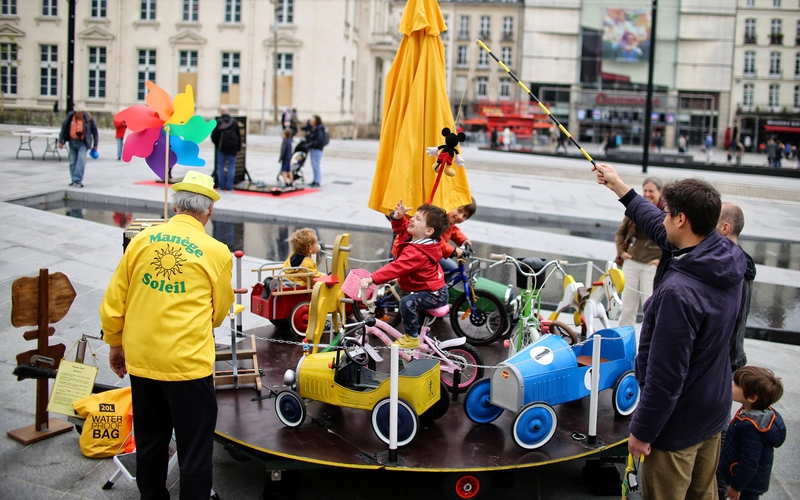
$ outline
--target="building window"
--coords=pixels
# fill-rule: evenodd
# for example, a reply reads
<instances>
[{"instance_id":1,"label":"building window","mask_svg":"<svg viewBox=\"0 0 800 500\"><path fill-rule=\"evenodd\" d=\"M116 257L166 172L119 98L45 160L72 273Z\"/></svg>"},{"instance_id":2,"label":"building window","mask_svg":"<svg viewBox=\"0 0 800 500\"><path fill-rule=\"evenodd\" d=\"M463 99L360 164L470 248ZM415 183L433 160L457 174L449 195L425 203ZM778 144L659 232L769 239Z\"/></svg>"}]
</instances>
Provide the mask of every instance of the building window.
<instances>
[{"instance_id":1,"label":"building window","mask_svg":"<svg viewBox=\"0 0 800 500\"><path fill-rule=\"evenodd\" d=\"M755 3L755 0L747 0L747 4L746 2L747 7L754 7Z\"/></svg>"},{"instance_id":2,"label":"building window","mask_svg":"<svg viewBox=\"0 0 800 500\"><path fill-rule=\"evenodd\" d=\"M156 50L152 49L138 50L138 59L137 94L137 100L144 101L147 94L146 83L148 81L156 82Z\"/></svg>"},{"instance_id":3,"label":"building window","mask_svg":"<svg viewBox=\"0 0 800 500\"><path fill-rule=\"evenodd\" d=\"M225 0L225 23L241 23L241 0Z\"/></svg>"},{"instance_id":4,"label":"building window","mask_svg":"<svg viewBox=\"0 0 800 500\"><path fill-rule=\"evenodd\" d=\"M756 75L755 68L755 58L756 54L755 51L746 51L744 61L744 76L749 77L753 77Z\"/></svg>"},{"instance_id":5,"label":"building window","mask_svg":"<svg viewBox=\"0 0 800 500\"><path fill-rule=\"evenodd\" d=\"M481 49L478 53L478 60L477 64L478 68L484 69L488 68L489 64L489 57L487 52Z\"/></svg>"},{"instance_id":6,"label":"building window","mask_svg":"<svg viewBox=\"0 0 800 500\"><path fill-rule=\"evenodd\" d=\"M502 37L504 41L509 41L513 39L513 17L503 17L503 30Z\"/></svg>"},{"instance_id":7,"label":"building window","mask_svg":"<svg viewBox=\"0 0 800 500\"><path fill-rule=\"evenodd\" d=\"M499 88L499 95L500 99L510 99L511 93L511 88L512 84L510 78L501 78Z\"/></svg>"},{"instance_id":8,"label":"building window","mask_svg":"<svg viewBox=\"0 0 800 500\"><path fill-rule=\"evenodd\" d=\"M445 26L445 30L441 33L441 37L444 39L448 39L448 35L447 31L449 28L449 15L447 14L443 14L443 18Z\"/></svg>"},{"instance_id":9,"label":"building window","mask_svg":"<svg viewBox=\"0 0 800 500\"><path fill-rule=\"evenodd\" d=\"M18 46L14 43L0 43L0 73L1 77L0 90L6 94L17 94L17 88Z\"/></svg>"},{"instance_id":10,"label":"building window","mask_svg":"<svg viewBox=\"0 0 800 500\"><path fill-rule=\"evenodd\" d=\"M105 18L107 9L107 0L92 0L90 14L91 18Z\"/></svg>"},{"instance_id":11,"label":"building window","mask_svg":"<svg viewBox=\"0 0 800 500\"><path fill-rule=\"evenodd\" d=\"M795 69L794 73L795 75L795 79L800 78L800 53L796 53L795 64Z\"/></svg>"},{"instance_id":12,"label":"building window","mask_svg":"<svg viewBox=\"0 0 800 500\"><path fill-rule=\"evenodd\" d=\"M5 15L17 15L17 0L1 0L0 7L0 14Z\"/></svg>"},{"instance_id":13,"label":"building window","mask_svg":"<svg viewBox=\"0 0 800 500\"><path fill-rule=\"evenodd\" d=\"M480 37L486 39L490 38L491 26L491 20L490 16L481 16L480 21Z\"/></svg>"},{"instance_id":14,"label":"building window","mask_svg":"<svg viewBox=\"0 0 800 500\"><path fill-rule=\"evenodd\" d=\"M51 17L49 16L56 17L57 15L57 0L42 0L42 16Z\"/></svg>"},{"instance_id":15,"label":"building window","mask_svg":"<svg viewBox=\"0 0 800 500\"><path fill-rule=\"evenodd\" d=\"M222 52L221 77L221 93L226 93L230 92L230 85L239 85L240 67L240 53L236 52Z\"/></svg>"},{"instance_id":16,"label":"building window","mask_svg":"<svg viewBox=\"0 0 800 500\"><path fill-rule=\"evenodd\" d=\"M476 88L476 98L481 99L486 99L488 95L488 77L478 77L476 81L477 81Z\"/></svg>"},{"instance_id":17,"label":"building window","mask_svg":"<svg viewBox=\"0 0 800 500\"><path fill-rule=\"evenodd\" d=\"M293 71L293 54L289 53L280 53L276 55L278 56L277 61L278 66L277 67L278 74L287 76L291 76Z\"/></svg>"},{"instance_id":18,"label":"building window","mask_svg":"<svg viewBox=\"0 0 800 500\"><path fill-rule=\"evenodd\" d=\"M750 109L753 105L754 85L752 84L745 84L743 90L743 107Z\"/></svg>"},{"instance_id":19,"label":"building window","mask_svg":"<svg viewBox=\"0 0 800 500\"><path fill-rule=\"evenodd\" d=\"M459 31L458 35L459 39L470 39L469 32L469 20L470 20L469 16L461 16L460 18Z\"/></svg>"},{"instance_id":20,"label":"building window","mask_svg":"<svg viewBox=\"0 0 800 500\"><path fill-rule=\"evenodd\" d=\"M106 95L106 47L88 47L89 60L88 69L88 98L104 99Z\"/></svg>"},{"instance_id":21,"label":"building window","mask_svg":"<svg viewBox=\"0 0 800 500\"><path fill-rule=\"evenodd\" d=\"M58 49L57 45L40 45L40 96L57 96L57 83Z\"/></svg>"},{"instance_id":22,"label":"building window","mask_svg":"<svg viewBox=\"0 0 800 500\"><path fill-rule=\"evenodd\" d=\"M745 19L745 37L744 44L756 44L756 20L752 18L749 19Z\"/></svg>"},{"instance_id":23,"label":"building window","mask_svg":"<svg viewBox=\"0 0 800 500\"><path fill-rule=\"evenodd\" d=\"M769 84L769 108L778 108L780 105L779 101L780 85L776 84Z\"/></svg>"},{"instance_id":24,"label":"building window","mask_svg":"<svg viewBox=\"0 0 800 500\"><path fill-rule=\"evenodd\" d=\"M351 113L354 111L354 102L355 80L355 61L351 61L351 66L350 89L350 107L349 109Z\"/></svg>"},{"instance_id":25,"label":"building window","mask_svg":"<svg viewBox=\"0 0 800 500\"><path fill-rule=\"evenodd\" d=\"M345 108L344 104L346 83L346 59L347 58L343 57L342 64L341 80L340 97L340 109L343 113Z\"/></svg>"},{"instance_id":26,"label":"building window","mask_svg":"<svg viewBox=\"0 0 800 500\"><path fill-rule=\"evenodd\" d=\"M458 46L458 50L457 67L462 68L468 66L468 47L463 45Z\"/></svg>"},{"instance_id":27,"label":"building window","mask_svg":"<svg viewBox=\"0 0 800 500\"><path fill-rule=\"evenodd\" d=\"M781 0L773 0L773 7L776 8L780 8L781 6Z\"/></svg>"},{"instance_id":28,"label":"building window","mask_svg":"<svg viewBox=\"0 0 800 500\"><path fill-rule=\"evenodd\" d=\"M140 7L140 20L150 21L154 21L156 18L156 0L141 0Z\"/></svg>"},{"instance_id":29,"label":"building window","mask_svg":"<svg viewBox=\"0 0 800 500\"><path fill-rule=\"evenodd\" d=\"M776 34L781 34L782 30L782 20L780 19L772 19L771 24L771 34L775 35Z\"/></svg>"},{"instance_id":30,"label":"building window","mask_svg":"<svg viewBox=\"0 0 800 500\"><path fill-rule=\"evenodd\" d=\"M182 19L185 22L198 22L198 14L199 0L183 0Z\"/></svg>"},{"instance_id":31,"label":"building window","mask_svg":"<svg viewBox=\"0 0 800 500\"><path fill-rule=\"evenodd\" d=\"M506 66L511 67L512 65L512 48L510 47L503 47L501 51L501 60Z\"/></svg>"},{"instance_id":32,"label":"building window","mask_svg":"<svg viewBox=\"0 0 800 500\"><path fill-rule=\"evenodd\" d=\"M198 51L181 50L179 53L179 72L186 73L197 73L198 63Z\"/></svg>"},{"instance_id":33,"label":"building window","mask_svg":"<svg viewBox=\"0 0 800 500\"><path fill-rule=\"evenodd\" d=\"M800 45L800 21L797 22L796 37L796 45Z\"/></svg>"},{"instance_id":34,"label":"building window","mask_svg":"<svg viewBox=\"0 0 800 500\"><path fill-rule=\"evenodd\" d=\"M795 85L794 90L794 108L800 108L800 85Z\"/></svg>"},{"instance_id":35,"label":"building window","mask_svg":"<svg viewBox=\"0 0 800 500\"><path fill-rule=\"evenodd\" d=\"M770 76L780 76L781 72L781 52L770 52Z\"/></svg>"},{"instance_id":36,"label":"building window","mask_svg":"<svg viewBox=\"0 0 800 500\"><path fill-rule=\"evenodd\" d=\"M278 0L276 11L277 18L279 23L284 24L293 24L293 0Z\"/></svg>"}]
</instances>

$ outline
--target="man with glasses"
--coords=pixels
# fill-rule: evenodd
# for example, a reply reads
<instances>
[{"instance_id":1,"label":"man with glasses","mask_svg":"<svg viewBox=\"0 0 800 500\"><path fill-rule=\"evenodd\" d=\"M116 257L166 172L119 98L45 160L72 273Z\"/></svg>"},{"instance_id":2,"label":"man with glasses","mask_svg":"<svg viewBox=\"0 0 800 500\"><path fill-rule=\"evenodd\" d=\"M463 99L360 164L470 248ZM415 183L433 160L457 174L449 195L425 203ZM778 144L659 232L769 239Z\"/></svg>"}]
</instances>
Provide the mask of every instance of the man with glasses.
<instances>
[{"instance_id":1,"label":"man with glasses","mask_svg":"<svg viewBox=\"0 0 800 500\"><path fill-rule=\"evenodd\" d=\"M636 376L641 388L640 402L630 424L629 451L636 457L646 455L640 474L644 497L650 500L716 498L716 470L720 449L720 433L729 420L732 397L729 344L736 320L746 263L742 249L715 230L721 211L720 195L710 184L696 179L685 179L665 186L662 192L665 208L663 212L624 183L611 165L599 164L595 167L598 183L605 185L615 193L626 208L625 215L662 248L663 254L656 275L653 295L645 302L639 349L635 364Z\"/></svg>"}]
</instances>

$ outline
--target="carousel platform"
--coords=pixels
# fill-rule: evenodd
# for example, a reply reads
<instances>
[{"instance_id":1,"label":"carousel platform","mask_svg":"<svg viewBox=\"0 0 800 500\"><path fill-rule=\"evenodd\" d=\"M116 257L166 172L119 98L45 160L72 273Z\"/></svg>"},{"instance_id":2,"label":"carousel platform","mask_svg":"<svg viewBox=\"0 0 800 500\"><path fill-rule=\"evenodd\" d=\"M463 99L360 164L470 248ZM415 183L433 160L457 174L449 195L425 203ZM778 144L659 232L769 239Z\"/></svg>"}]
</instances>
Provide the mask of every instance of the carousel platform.
<instances>
[{"instance_id":1,"label":"carousel platform","mask_svg":"<svg viewBox=\"0 0 800 500\"><path fill-rule=\"evenodd\" d=\"M463 472L496 471L532 467L596 455L608 455L610 450L617 448L612 455L628 454L624 445L628 437L629 418L616 417L612 407L611 390L600 392L597 437L605 446L593 449L586 448L573 437L573 433L588 433L589 398L555 407L558 418L558 427L551 441L539 449L529 450L519 447L510 434L514 415L507 412L491 424L477 425L468 419L463 408L463 394L450 403L448 412L432 424L421 424L420 432L410 444L398 450L398 463L389 463L388 448L373 432L369 412L335 406L314 401L308 402L308 417L301 427L294 429L286 428L275 413L275 398L255 399L283 389L283 375L286 369L294 369L302 352L302 346L273 340L298 340L291 333L272 332L270 327L256 331L257 338L272 335L268 340L256 340L259 365L263 371L262 383L264 387L260 394L252 386L217 390L218 410L216 436L230 451L251 458L286 459L299 462L296 469L315 465L359 469L379 469L426 472ZM493 364L505 359L506 350L500 342L481 348L486 364ZM378 364L378 371L389 371L385 361Z\"/></svg>"}]
</instances>

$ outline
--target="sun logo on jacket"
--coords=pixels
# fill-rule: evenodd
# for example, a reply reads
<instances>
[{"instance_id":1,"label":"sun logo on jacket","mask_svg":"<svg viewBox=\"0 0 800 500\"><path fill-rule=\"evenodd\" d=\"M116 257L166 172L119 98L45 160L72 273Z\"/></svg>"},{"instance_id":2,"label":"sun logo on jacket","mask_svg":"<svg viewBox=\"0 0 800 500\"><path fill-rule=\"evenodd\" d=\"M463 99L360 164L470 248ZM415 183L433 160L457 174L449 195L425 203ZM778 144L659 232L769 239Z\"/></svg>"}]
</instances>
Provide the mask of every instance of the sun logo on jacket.
<instances>
[{"instance_id":1,"label":"sun logo on jacket","mask_svg":"<svg viewBox=\"0 0 800 500\"><path fill-rule=\"evenodd\" d=\"M181 258L182 252L178 246L174 248L169 245L168 244L164 250L155 250L156 256L150 265L155 266L156 270L156 276L160 276L162 275L169 281L173 275L182 274L181 268L186 259Z\"/></svg>"}]
</instances>

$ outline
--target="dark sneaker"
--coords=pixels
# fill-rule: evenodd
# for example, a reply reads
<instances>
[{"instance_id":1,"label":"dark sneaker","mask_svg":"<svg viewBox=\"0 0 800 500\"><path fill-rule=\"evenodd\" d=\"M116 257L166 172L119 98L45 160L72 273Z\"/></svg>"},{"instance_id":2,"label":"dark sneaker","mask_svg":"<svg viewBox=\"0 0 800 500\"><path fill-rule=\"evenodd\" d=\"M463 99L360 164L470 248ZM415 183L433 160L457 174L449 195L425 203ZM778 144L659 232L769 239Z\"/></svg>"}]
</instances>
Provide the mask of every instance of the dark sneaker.
<instances>
[{"instance_id":1,"label":"dark sneaker","mask_svg":"<svg viewBox=\"0 0 800 500\"><path fill-rule=\"evenodd\" d=\"M394 341L392 345L398 345L402 349L415 349L420 346L420 342L419 337L413 337L409 335L403 335L402 337Z\"/></svg>"},{"instance_id":2,"label":"dark sneaker","mask_svg":"<svg viewBox=\"0 0 800 500\"><path fill-rule=\"evenodd\" d=\"M82 188L85 186L81 183L75 183L75 186L81 188Z\"/></svg>"},{"instance_id":3,"label":"dark sneaker","mask_svg":"<svg viewBox=\"0 0 800 500\"><path fill-rule=\"evenodd\" d=\"M308 186L312 188L316 188L320 187L320 184L316 183L312 183Z\"/></svg>"}]
</instances>

